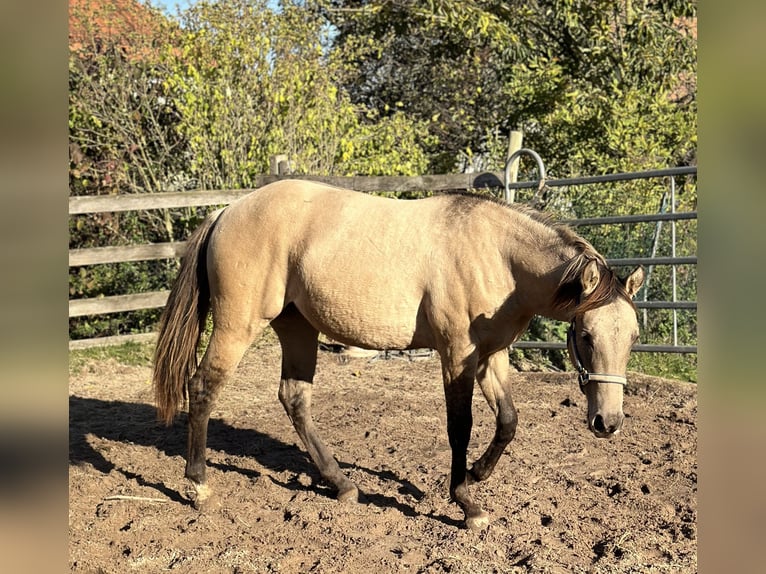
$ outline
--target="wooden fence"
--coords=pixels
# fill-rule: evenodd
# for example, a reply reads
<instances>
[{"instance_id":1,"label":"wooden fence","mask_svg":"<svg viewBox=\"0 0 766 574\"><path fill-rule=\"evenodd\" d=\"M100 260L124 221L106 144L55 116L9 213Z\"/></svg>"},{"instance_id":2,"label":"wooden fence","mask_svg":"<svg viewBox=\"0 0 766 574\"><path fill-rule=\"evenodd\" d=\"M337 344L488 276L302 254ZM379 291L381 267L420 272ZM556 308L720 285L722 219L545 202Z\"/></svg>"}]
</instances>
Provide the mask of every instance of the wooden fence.
<instances>
[{"instance_id":1,"label":"wooden fence","mask_svg":"<svg viewBox=\"0 0 766 574\"><path fill-rule=\"evenodd\" d=\"M281 179L305 179L327 183L363 192L436 192L488 188L499 189L504 186L504 172L487 172L474 174L416 176L348 177L289 176L265 175L258 178L256 188ZM254 189L237 190L174 192L108 196L78 196L69 198L69 215L194 207L225 206ZM180 258L186 245L183 241L127 246L75 249L69 250L69 267L76 266ZM168 290L143 293L69 300L69 318L75 317L158 308L166 304ZM569 221L573 225L591 225L689 219L696 219L696 212L686 212L597 218ZM150 341L156 337L155 332L69 341L69 350L101 345L119 344L130 341ZM679 257L614 259L608 261L614 265L673 265L696 264L697 257ZM635 174L626 174L621 178L602 176L605 181L696 174L696 168L673 168ZM638 302L639 308L696 309L696 302L660 301ZM578 180L552 180L546 183L552 185L599 183L597 177ZM511 183L513 189L536 187L537 182ZM671 350L660 346L645 345L640 350L653 351ZM672 352L696 352L696 347L674 347ZM560 344L540 342L537 348L560 348Z\"/></svg>"}]
</instances>

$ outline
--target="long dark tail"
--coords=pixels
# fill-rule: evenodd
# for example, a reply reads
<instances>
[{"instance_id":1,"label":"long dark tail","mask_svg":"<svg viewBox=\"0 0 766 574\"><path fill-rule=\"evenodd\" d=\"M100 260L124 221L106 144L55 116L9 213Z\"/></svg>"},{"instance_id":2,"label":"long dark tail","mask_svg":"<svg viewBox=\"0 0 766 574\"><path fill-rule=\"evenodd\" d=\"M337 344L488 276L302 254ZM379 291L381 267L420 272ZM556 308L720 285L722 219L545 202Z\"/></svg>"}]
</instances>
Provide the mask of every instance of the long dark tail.
<instances>
[{"instance_id":1,"label":"long dark tail","mask_svg":"<svg viewBox=\"0 0 766 574\"><path fill-rule=\"evenodd\" d=\"M205 254L210 234L221 211L217 211L209 215L188 239L179 272L171 288L166 306L160 320L158 340L154 356L153 382L158 418L167 425L171 424L185 395L186 385L197 369L197 350L210 307L210 295Z\"/></svg>"}]
</instances>

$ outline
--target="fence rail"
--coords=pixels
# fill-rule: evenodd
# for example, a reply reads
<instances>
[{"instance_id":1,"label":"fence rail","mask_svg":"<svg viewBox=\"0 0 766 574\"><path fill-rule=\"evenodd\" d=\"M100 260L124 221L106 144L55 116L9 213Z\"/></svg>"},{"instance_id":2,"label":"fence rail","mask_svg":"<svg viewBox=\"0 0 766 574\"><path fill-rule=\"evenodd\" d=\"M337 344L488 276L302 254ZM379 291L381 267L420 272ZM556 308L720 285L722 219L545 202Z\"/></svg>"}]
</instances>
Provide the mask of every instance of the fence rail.
<instances>
[{"instance_id":1,"label":"fence rail","mask_svg":"<svg viewBox=\"0 0 766 574\"><path fill-rule=\"evenodd\" d=\"M366 176L334 177L291 175L287 176L273 175L264 175L256 177L256 187L251 189L152 193L125 195L93 196L74 196L69 198L69 215L109 212L225 205L269 183L284 179L301 179L319 182L364 192L421 192L425 191L440 192L455 190L494 188L502 187L503 172L484 172L474 174L407 176Z\"/></svg>"},{"instance_id":2,"label":"fence rail","mask_svg":"<svg viewBox=\"0 0 766 574\"><path fill-rule=\"evenodd\" d=\"M166 242L168 243L92 248L74 249L69 251L69 266L83 266L99 264L179 258L183 255L186 242Z\"/></svg>"},{"instance_id":3,"label":"fence rail","mask_svg":"<svg viewBox=\"0 0 766 574\"><path fill-rule=\"evenodd\" d=\"M166 303L169 290L160 291L92 298L75 299L69 301L69 317L73 317L149 309L163 307Z\"/></svg>"},{"instance_id":4,"label":"fence rail","mask_svg":"<svg viewBox=\"0 0 766 574\"><path fill-rule=\"evenodd\" d=\"M404 192L442 191L487 188L499 189L503 187L504 172L488 172L476 174L442 175L411 177L328 177L263 175L256 180L256 188L281 179L303 179L327 183L363 192L381 191ZM224 206L254 190L238 190L174 192L111 196L69 197L69 215L198 207ZM178 258L184 253L185 241L152 244L76 249L69 250L69 267ZM165 305L169 290L69 300L69 318L75 317L159 308ZM696 174L696 166L621 174L545 181L547 186L581 185ZM690 220L698 218L696 211L588 218L563 221L572 226L583 226ZM680 257L642 257L607 259L611 266L642 265L697 265L697 256ZM152 340L154 333L137 334L70 341L70 350L98 345L117 344L128 341ZM696 311L697 301L635 301L638 309L662 309ZM669 345L636 345L636 351L696 353L696 346ZM535 341L519 341L513 345L520 348L562 349L564 343ZM537 186L539 182L509 183L511 189L531 188Z\"/></svg>"}]
</instances>

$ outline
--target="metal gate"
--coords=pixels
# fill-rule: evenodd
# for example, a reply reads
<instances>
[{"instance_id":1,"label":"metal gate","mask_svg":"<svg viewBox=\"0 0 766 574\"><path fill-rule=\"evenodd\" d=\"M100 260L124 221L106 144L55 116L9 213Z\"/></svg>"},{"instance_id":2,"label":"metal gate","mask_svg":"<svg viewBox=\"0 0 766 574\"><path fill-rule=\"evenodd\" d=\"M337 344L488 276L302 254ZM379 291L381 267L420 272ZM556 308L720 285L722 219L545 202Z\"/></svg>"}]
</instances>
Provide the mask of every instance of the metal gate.
<instances>
[{"instance_id":1,"label":"metal gate","mask_svg":"<svg viewBox=\"0 0 766 574\"><path fill-rule=\"evenodd\" d=\"M642 315L642 327L646 329L649 313L660 310L668 310L670 314L669 340L660 343L635 345L634 350L646 352L697 353L696 316L696 267L697 263L696 240L694 253L677 254L677 226L679 222L698 219L696 210L677 211L678 178L696 178L697 166L691 166L597 176L547 180L544 165L538 154L525 148L515 152L507 160L504 173L504 193L506 201L515 202L518 190L533 189L532 196L534 200L542 190L563 187L586 186L596 194L599 188L611 184L636 180L659 180L667 187L656 213L649 214L622 215L569 219L564 221L571 226L587 228L618 225L625 226L650 223L654 224L652 247L648 255L607 258L608 263L613 266L644 266L646 273L645 283L634 302ZM525 154L531 156L537 164L538 180L513 183L509 181L510 166L519 156ZM670 267L668 298L660 300L648 298L655 267ZM678 269L694 266L692 297L679 300ZM519 349L565 349L564 341L538 341L520 340L512 346ZM686 330L687 341L679 341L679 313L693 313L693 335ZM664 254L657 252L663 233L670 236L664 238L669 247ZM587 230L580 233L588 239Z\"/></svg>"}]
</instances>

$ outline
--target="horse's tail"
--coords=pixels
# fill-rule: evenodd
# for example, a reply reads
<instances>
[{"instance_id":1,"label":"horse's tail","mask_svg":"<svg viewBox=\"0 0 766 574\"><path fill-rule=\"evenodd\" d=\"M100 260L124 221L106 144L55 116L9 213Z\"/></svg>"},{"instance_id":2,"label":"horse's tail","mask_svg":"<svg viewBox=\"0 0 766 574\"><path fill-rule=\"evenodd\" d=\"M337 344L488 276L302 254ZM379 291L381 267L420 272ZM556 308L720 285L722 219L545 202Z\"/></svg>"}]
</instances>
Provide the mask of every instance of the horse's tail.
<instances>
[{"instance_id":1,"label":"horse's tail","mask_svg":"<svg viewBox=\"0 0 766 574\"><path fill-rule=\"evenodd\" d=\"M206 261L206 254L209 236L222 209L209 215L188 239L179 272L171 288L166 305L160 320L158 339L154 355L153 382L158 418L167 425L171 424L182 400L186 394L186 385L197 369L197 350L210 307L210 295Z\"/></svg>"}]
</instances>

